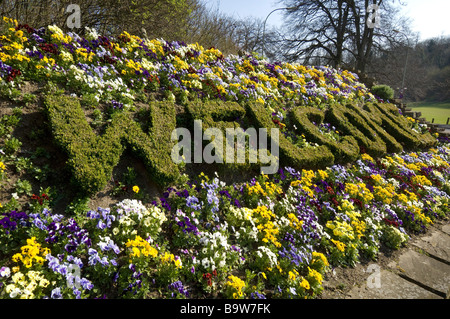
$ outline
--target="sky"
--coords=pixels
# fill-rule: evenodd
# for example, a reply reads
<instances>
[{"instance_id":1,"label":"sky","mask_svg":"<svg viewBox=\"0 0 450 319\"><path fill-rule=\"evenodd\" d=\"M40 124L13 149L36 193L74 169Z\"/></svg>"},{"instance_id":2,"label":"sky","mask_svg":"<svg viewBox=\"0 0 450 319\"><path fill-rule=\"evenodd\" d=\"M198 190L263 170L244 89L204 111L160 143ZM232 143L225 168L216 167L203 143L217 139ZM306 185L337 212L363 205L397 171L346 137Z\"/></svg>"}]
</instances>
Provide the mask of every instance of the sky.
<instances>
[{"instance_id":1,"label":"sky","mask_svg":"<svg viewBox=\"0 0 450 319\"><path fill-rule=\"evenodd\" d=\"M424 40L433 37L450 36L450 0L396 0L397 5L400 2L407 5L402 6L401 14L411 19L411 29L420 34L420 40ZM242 18L255 17L264 20L271 11L284 5L278 0L204 0L212 9L218 9L222 12L233 16L237 18ZM271 14L267 21L267 25L281 25L283 20L282 13L282 9Z\"/></svg>"}]
</instances>

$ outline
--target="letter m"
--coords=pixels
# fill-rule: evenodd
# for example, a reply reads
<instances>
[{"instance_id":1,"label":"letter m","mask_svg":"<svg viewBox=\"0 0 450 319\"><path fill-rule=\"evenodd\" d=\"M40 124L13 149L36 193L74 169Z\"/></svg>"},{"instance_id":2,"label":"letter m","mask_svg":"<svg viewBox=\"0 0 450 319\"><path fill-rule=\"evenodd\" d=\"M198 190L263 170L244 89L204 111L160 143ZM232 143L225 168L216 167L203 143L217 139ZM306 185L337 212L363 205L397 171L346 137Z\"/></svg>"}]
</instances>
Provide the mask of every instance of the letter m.
<instances>
[{"instance_id":1,"label":"letter m","mask_svg":"<svg viewBox=\"0 0 450 319\"><path fill-rule=\"evenodd\" d=\"M141 124L133 120L131 115L126 112L116 112L111 115L111 122L105 129L103 135L97 135L90 126L82 109L77 99L67 96L54 96L50 95L45 98L45 104L55 140L60 147L67 153L68 157L67 163L71 170L76 184L84 191L90 195L103 189L111 178L113 170L118 163L123 152L127 146L138 157L143 161L152 177L157 184L164 186L175 180L179 173L178 167L173 163L170 157L173 142L170 139L170 132L175 128L176 122L174 105L169 102L156 102L149 105L150 119L151 124L146 134Z\"/></svg>"}]
</instances>

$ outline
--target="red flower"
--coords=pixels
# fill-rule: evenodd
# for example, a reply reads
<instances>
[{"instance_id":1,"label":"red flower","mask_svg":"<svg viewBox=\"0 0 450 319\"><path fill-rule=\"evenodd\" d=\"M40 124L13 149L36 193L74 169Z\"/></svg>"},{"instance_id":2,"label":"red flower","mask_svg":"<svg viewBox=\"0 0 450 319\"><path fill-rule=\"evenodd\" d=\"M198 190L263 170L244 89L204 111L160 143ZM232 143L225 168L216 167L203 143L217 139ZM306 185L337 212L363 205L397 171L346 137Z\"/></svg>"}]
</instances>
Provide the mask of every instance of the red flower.
<instances>
[{"instance_id":1,"label":"red flower","mask_svg":"<svg viewBox=\"0 0 450 319\"><path fill-rule=\"evenodd\" d=\"M31 197L32 200L37 200L41 206L43 203L43 201L44 199L49 200L49 198L47 194L44 193L40 196L33 194Z\"/></svg>"},{"instance_id":2,"label":"red flower","mask_svg":"<svg viewBox=\"0 0 450 319\"><path fill-rule=\"evenodd\" d=\"M329 186L327 186L327 192L332 195L336 194L335 193L333 189Z\"/></svg>"},{"instance_id":3,"label":"red flower","mask_svg":"<svg viewBox=\"0 0 450 319\"><path fill-rule=\"evenodd\" d=\"M15 29L16 31L21 29L25 29L29 34L31 34L35 32L36 31L27 24L21 25L23 24L19 24Z\"/></svg>"},{"instance_id":4,"label":"red flower","mask_svg":"<svg viewBox=\"0 0 450 319\"><path fill-rule=\"evenodd\" d=\"M114 55L114 49L108 38L104 36L99 36L97 40L100 42L98 43L104 47L108 48L112 55Z\"/></svg>"},{"instance_id":5,"label":"red flower","mask_svg":"<svg viewBox=\"0 0 450 319\"><path fill-rule=\"evenodd\" d=\"M13 81L16 77L21 75L21 71L17 69L12 69L7 77L7 82Z\"/></svg>"},{"instance_id":6,"label":"red flower","mask_svg":"<svg viewBox=\"0 0 450 319\"><path fill-rule=\"evenodd\" d=\"M399 225L395 220L391 220L386 218L383 218L383 220L386 224L391 225L395 226L393 227L398 227Z\"/></svg>"},{"instance_id":7,"label":"red flower","mask_svg":"<svg viewBox=\"0 0 450 319\"><path fill-rule=\"evenodd\" d=\"M313 203L319 212L322 212L322 207L321 206L318 202L314 201Z\"/></svg>"},{"instance_id":8,"label":"red flower","mask_svg":"<svg viewBox=\"0 0 450 319\"><path fill-rule=\"evenodd\" d=\"M40 43L39 46L43 51L56 55L60 54L59 53L56 45L51 43L44 43L46 44Z\"/></svg>"},{"instance_id":9,"label":"red flower","mask_svg":"<svg viewBox=\"0 0 450 319\"><path fill-rule=\"evenodd\" d=\"M206 277L207 281L208 286L212 286L212 279L211 281L212 275L210 273L206 273L205 275L204 273L202 277L205 279Z\"/></svg>"},{"instance_id":10,"label":"red flower","mask_svg":"<svg viewBox=\"0 0 450 319\"><path fill-rule=\"evenodd\" d=\"M284 127L282 123L277 119L272 119L272 121L273 123L278 125L280 129L283 129Z\"/></svg>"},{"instance_id":11,"label":"red flower","mask_svg":"<svg viewBox=\"0 0 450 319\"><path fill-rule=\"evenodd\" d=\"M361 210L363 209L363 205L361 201L360 200L355 198L351 198L351 199L353 202L354 203L357 205L358 205Z\"/></svg>"},{"instance_id":12,"label":"red flower","mask_svg":"<svg viewBox=\"0 0 450 319\"><path fill-rule=\"evenodd\" d=\"M122 35L118 37L118 40L123 41L121 42L127 43L131 41L132 40L128 37L124 35Z\"/></svg>"},{"instance_id":13,"label":"red flower","mask_svg":"<svg viewBox=\"0 0 450 319\"><path fill-rule=\"evenodd\" d=\"M110 57L105 55L106 56L104 56L100 59L101 61L102 62L106 64L115 64L117 61L114 59Z\"/></svg>"}]
</instances>

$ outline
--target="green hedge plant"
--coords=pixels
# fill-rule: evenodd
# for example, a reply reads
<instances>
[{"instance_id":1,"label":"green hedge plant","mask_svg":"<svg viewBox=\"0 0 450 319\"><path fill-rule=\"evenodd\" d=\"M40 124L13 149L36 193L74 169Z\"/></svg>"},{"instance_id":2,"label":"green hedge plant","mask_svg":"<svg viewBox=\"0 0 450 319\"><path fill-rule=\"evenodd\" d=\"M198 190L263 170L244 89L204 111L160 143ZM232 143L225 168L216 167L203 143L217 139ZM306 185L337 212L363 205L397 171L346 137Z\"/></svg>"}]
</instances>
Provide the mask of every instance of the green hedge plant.
<instances>
[{"instance_id":1,"label":"green hedge plant","mask_svg":"<svg viewBox=\"0 0 450 319\"><path fill-rule=\"evenodd\" d=\"M174 105L170 102L156 102L149 105L150 119L150 126L148 130L148 134L143 131L140 125L136 122L125 112L117 112L113 114L111 122L102 136L97 136L88 123L78 100L72 97L63 95L59 96L50 95L45 97L45 104L55 140L68 155L67 163L71 170L76 183L80 188L88 193L94 193L103 189L111 178L113 169L117 165L124 150L128 146L138 156L143 160L157 184L166 185L174 181L179 174L178 167L171 161L170 152L172 143L166 131L172 131L175 127L175 114Z\"/></svg>"},{"instance_id":2,"label":"green hedge plant","mask_svg":"<svg viewBox=\"0 0 450 319\"><path fill-rule=\"evenodd\" d=\"M388 100L392 100L394 97L394 91L390 86L386 85L376 85L371 88L372 93L376 96L386 101Z\"/></svg>"}]
</instances>

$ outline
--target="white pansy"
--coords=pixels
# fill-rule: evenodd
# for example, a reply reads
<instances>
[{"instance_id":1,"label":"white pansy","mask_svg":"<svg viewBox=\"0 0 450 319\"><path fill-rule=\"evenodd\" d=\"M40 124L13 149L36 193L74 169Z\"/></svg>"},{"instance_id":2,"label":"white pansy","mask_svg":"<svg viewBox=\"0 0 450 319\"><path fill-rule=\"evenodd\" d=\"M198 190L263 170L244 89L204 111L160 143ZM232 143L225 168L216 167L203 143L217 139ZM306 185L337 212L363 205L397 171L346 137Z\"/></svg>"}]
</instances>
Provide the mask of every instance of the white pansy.
<instances>
[{"instance_id":1,"label":"white pansy","mask_svg":"<svg viewBox=\"0 0 450 319\"><path fill-rule=\"evenodd\" d=\"M264 246L260 246L256 252L256 254L259 258L263 259L267 259L269 262L269 267L274 267L276 266L278 261L277 258L276 254L273 252L268 248Z\"/></svg>"}]
</instances>

